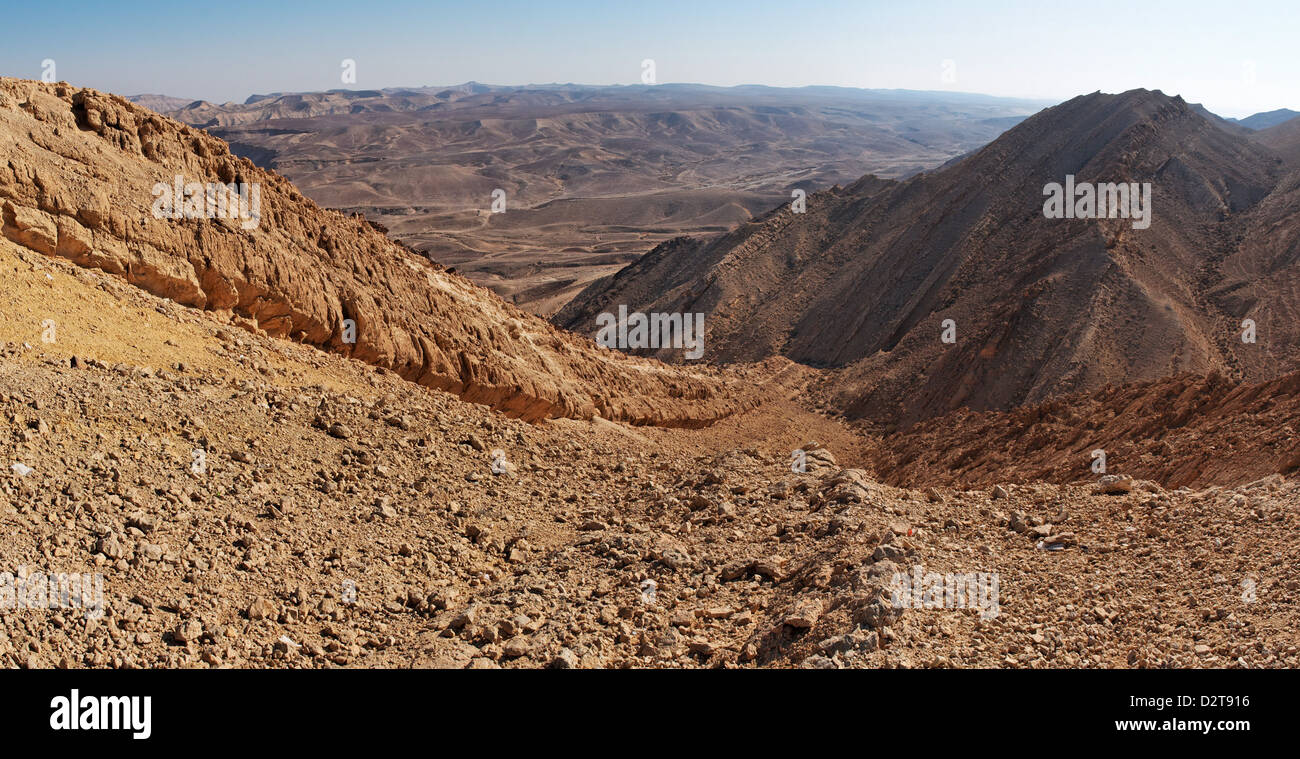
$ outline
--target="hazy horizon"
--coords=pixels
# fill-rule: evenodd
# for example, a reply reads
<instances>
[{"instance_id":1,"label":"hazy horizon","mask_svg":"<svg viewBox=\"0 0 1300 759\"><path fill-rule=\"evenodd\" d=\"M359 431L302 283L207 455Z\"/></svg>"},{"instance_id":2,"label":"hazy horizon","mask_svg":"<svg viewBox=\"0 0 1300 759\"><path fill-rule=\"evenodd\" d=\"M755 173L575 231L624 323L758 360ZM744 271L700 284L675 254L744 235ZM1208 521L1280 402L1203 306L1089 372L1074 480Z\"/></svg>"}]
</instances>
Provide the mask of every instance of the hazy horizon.
<instances>
[{"instance_id":1,"label":"hazy horizon","mask_svg":"<svg viewBox=\"0 0 1300 759\"><path fill-rule=\"evenodd\" d=\"M1160 90L1230 118L1283 108L1300 109L1300 61L1288 53L1295 35L1294 12L1279 0L1268 0L1225 11L1206 0L1149 3L1138 10L1115 0L1100 2L1084 17L1022 0L970 7L950 1L905 8L875 1L685 3L678 0L617 8L573 0L543 6L507 0L494 5L491 13L457 4L401 1L364 6L330 0L296 8L235 1L209 7L167 6L165 15L153 9L70 2L64 23L54 28L35 5L10 8L4 27L25 30L0 52L0 73L38 80L51 60L57 79L125 95L154 94L220 103L242 102L253 94L412 87L433 83L582 83L596 86L642 83L643 61L653 59L657 81L728 87L751 84L779 87L826 86L967 93L1055 102L1095 91ZM356 82L342 81L343 61L355 61ZM112 44L87 45L100 38Z\"/></svg>"},{"instance_id":2,"label":"hazy horizon","mask_svg":"<svg viewBox=\"0 0 1300 759\"><path fill-rule=\"evenodd\" d=\"M226 101L205 101L218 105L243 104L250 99L313 93L378 91L391 92L406 90L436 90L459 87L472 84L494 88L519 89L535 88L539 89L571 87L594 88L638 87L647 86L640 83L543 82L509 83L491 82L471 79L460 82L382 85L371 87L352 87L344 86L313 90L287 90L250 92L247 96ZM890 92L932 95L950 95L1013 101L1019 100L1029 104L1055 104L1061 101L1051 98L1031 98L954 90L875 87L870 88L820 84L798 85L773 85L751 82L729 85L718 85L700 82L657 82L655 87L698 87L727 90L758 87L778 90L827 89L866 92ZM165 92L114 92L127 97L154 96L175 97L193 102L207 99L192 98Z\"/></svg>"}]
</instances>

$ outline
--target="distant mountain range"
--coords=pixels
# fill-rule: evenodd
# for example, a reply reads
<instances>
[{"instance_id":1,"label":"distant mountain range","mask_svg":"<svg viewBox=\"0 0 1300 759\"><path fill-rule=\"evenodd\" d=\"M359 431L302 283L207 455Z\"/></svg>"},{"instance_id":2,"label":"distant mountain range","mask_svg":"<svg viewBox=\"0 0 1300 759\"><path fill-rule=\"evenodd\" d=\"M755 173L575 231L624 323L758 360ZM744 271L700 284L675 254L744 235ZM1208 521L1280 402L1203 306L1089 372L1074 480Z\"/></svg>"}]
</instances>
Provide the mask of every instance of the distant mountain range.
<instances>
[{"instance_id":1,"label":"distant mountain range","mask_svg":"<svg viewBox=\"0 0 1300 759\"><path fill-rule=\"evenodd\" d=\"M1271 111L1259 113L1240 120L1234 119L1229 120L1254 130L1260 130L1275 126L1300 116L1300 112L1284 108Z\"/></svg>"},{"instance_id":2,"label":"distant mountain range","mask_svg":"<svg viewBox=\"0 0 1300 759\"><path fill-rule=\"evenodd\" d=\"M189 101L165 113L228 141L234 153L289 176L312 200L336 209L361 212L403 241L535 313L551 314L595 278L612 273L665 240L684 234L703 235L725 232L789 197L795 189L810 191L856 180L865 173L904 178L971 152L1050 103L957 93L815 87L792 88L679 85L591 86L567 84L504 87L470 83L456 86L256 95L239 105ZM494 191L504 191L506 213L491 213Z\"/></svg>"}]
</instances>

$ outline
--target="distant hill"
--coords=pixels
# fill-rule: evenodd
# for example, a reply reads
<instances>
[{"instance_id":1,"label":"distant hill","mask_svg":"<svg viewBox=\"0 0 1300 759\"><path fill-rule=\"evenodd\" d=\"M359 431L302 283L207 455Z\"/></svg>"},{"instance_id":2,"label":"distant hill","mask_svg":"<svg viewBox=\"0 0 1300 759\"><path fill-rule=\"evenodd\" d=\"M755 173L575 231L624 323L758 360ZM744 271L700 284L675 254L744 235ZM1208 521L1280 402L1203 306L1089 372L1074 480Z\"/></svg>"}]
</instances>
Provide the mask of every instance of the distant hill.
<instances>
[{"instance_id":1,"label":"distant hill","mask_svg":"<svg viewBox=\"0 0 1300 759\"><path fill-rule=\"evenodd\" d=\"M1295 167L1300 169L1300 119L1292 119L1266 129L1261 130L1252 134L1253 139L1275 151Z\"/></svg>"},{"instance_id":2,"label":"distant hill","mask_svg":"<svg viewBox=\"0 0 1300 759\"><path fill-rule=\"evenodd\" d=\"M195 100L155 94L140 94L126 97L126 99L156 112L166 112L182 108L195 102Z\"/></svg>"},{"instance_id":3,"label":"distant hill","mask_svg":"<svg viewBox=\"0 0 1300 759\"><path fill-rule=\"evenodd\" d=\"M1271 111L1258 113L1240 120L1232 119L1229 120L1253 130L1260 130L1275 126L1300 116L1300 112L1284 108Z\"/></svg>"}]
</instances>

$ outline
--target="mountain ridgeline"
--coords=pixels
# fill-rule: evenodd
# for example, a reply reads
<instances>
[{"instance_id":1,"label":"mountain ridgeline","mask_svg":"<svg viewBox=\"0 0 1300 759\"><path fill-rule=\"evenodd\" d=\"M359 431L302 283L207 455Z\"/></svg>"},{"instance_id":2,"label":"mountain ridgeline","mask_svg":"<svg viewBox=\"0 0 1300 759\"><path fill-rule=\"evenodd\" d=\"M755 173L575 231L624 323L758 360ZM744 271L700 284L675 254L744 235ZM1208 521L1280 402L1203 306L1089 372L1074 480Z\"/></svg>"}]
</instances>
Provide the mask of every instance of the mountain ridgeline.
<instances>
[{"instance_id":1,"label":"mountain ridgeline","mask_svg":"<svg viewBox=\"0 0 1300 759\"><path fill-rule=\"evenodd\" d=\"M837 408L851 416L904 425L963 407L989 411L1104 386L1189 372L1263 381L1296 366L1300 293L1297 165L1262 140L1213 124L1181 99L1155 90L1081 96L1035 115L962 160L902 182L871 177L809 196L804 214L786 204L726 235L708 239L680 238L667 242L616 274L593 283L553 318L558 325L591 335L596 316L625 304L631 311L706 313L706 361L747 363L778 354L805 365L830 369L821 388ZM1064 183L1150 185L1149 228L1126 218L1049 218L1044 214L1045 187ZM1247 319L1254 321L1254 342L1242 341ZM660 359L680 360L680 352L659 350Z\"/></svg>"}]
</instances>

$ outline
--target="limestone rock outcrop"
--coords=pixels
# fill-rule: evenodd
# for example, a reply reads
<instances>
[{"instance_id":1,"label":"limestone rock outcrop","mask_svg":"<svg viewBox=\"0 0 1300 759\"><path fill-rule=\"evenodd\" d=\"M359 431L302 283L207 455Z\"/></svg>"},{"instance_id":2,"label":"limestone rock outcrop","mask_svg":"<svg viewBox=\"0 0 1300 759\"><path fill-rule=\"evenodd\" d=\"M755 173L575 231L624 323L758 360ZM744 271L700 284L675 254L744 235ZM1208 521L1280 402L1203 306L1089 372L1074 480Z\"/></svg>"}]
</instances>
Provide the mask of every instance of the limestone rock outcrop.
<instances>
[{"instance_id":1,"label":"limestone rock outcrop","mask_svg":"<svg viewBox=\"0 0 1300 759\"><path fill-rule=\"evenodd\" d=\"M600 348L589 340L557 329L390 240L362 218L319 208L283 177L232 154L225 142L116 96L64 84L0 78L0 207L5 237L24 247L118 275L150 292L191 307L226 313L243 326L354 357L407 378L523 419L603 417L635 424L697 427L729 415L742 406L716 370L671 367ZM176 213L155 213L176 182L203 184L204 197L177 197ZM242 209L236 196L221 197L228 185L247 188ZM196 212L182 216L181 198L193 204Z\"/></svg>"}]
</instances>

